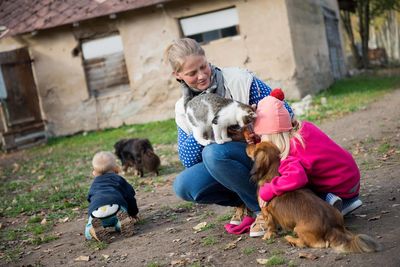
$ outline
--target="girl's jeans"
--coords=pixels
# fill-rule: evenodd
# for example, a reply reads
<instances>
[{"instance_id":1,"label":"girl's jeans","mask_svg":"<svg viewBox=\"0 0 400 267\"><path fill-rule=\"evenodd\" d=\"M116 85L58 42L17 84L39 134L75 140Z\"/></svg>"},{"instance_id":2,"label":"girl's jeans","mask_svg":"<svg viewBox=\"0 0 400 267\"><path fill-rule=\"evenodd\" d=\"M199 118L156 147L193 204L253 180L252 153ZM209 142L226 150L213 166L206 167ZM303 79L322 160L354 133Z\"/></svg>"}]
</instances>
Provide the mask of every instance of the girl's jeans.
<instances>
[{"instance_id":1,"label":"girl's jeans","mask_svg":"<svg viewBox=\"0 0 400 267\"><path fill-rule=\"evenodd\" d=\"M184 200L199 203L212 204L216 204L224 206L233 206L238 207L244 203L250 210L256 212L260 211L257 199L257 186L254 182L250 180L250 171L253 164L252 160L248 157L245 150L247 145L245 142L229 142L222 144L211 144L205 147L202 152L203 162L194 165L181 172L176 178L173 185L176 194Z\"/></svg>"}]
</instances>

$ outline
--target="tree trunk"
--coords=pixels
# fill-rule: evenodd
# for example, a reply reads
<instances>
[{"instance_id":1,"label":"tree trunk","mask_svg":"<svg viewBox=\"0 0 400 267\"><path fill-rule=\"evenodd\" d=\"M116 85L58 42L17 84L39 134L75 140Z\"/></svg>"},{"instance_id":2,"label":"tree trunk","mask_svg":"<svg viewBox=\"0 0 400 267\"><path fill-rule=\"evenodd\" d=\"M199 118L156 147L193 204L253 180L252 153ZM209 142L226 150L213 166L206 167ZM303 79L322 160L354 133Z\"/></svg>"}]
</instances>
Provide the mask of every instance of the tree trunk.
<instances>
[{"instance_id":1,"label":"tree trunk","mask_svg":"<svg viewBox=\"0 0 400 267\"><path fill-rule=\"evenodd\" d=\"M368 53L369 30L370 17L369 0L361 0L357 2L357 10L359 18L359 24L361 40L362 60L362 64L365 69L369 66Z\"/></svg>"},{"instance_id":2,"label":"tree trunk","mask_svg":"<svg viewBox=\"0 0 400 267\"><path fill-rule=\"evenodd\" d=\"M349 11L347 10L343 10L345 11L340 12L341 18L343 23L350 42L350 45L355 64L356 68L361 68L362 66L361 58L358 50L355 44L353 29L351 21L351 15Z\"/></svg>"}]
</instances>

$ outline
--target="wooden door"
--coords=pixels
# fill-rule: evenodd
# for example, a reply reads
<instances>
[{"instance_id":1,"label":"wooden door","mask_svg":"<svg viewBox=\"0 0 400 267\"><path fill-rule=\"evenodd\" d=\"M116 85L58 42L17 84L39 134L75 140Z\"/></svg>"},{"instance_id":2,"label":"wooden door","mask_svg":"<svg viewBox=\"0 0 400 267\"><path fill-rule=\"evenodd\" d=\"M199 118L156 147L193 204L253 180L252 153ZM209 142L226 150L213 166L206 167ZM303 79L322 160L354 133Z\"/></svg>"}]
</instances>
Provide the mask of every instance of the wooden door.
<instances>
[{"instance_id":1,"label":"wooden door","mask_svg":"<svg viewBox=\"0 0 400 267\"><path fill-rule=\"evenodd\" d=\"M34 141L39 136L44 137L44 124L42 120L37 91L33 75L30 56L27 47L15 50L0 53L0 74L2 77L2 96L1 103L3 127L2 133L3 139L3 144L5 148L18 147L18 142L25 144L31 139L30 137L35 136Z\"/></svg>"}]
</instances>

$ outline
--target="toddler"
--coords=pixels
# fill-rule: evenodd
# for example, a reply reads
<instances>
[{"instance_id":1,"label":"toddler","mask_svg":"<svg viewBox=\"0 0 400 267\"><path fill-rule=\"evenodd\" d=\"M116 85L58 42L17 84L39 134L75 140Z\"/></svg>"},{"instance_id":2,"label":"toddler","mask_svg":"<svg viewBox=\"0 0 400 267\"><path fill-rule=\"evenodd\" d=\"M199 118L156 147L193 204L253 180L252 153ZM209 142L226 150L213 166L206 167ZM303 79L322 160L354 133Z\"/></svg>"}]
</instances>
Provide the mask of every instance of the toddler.
<instances>
[{"instance_id":1,"label":"toddler","mask_svg":"<svg viewBox=\"0 0 400 267\"><path fill-rule=\"evenodd\" d=\"M273 143L281 150L281 161L279 169L280 176L274 178L259 189L259 196L263 205L274 197L303 187L308 187L326 201L340 210L343 215L348 214L361 206L363 202L359 199L360 179L360 173L356 163L351 154L336 143L312 123L305 121L292 128L291 118L284 106L284 95L281 89L274 89L271 94L260 101L257 108L257 116L254 126L254 132L261 137L261 141L268 141ZM256 220L262 220L260 215Z\"/></svg>"},{"instance_id":2,"label":"toddler","mask_svg":"<svg viewBox=\"0 0 400 267\"><path fill-rule=\"evenodd\" d=\"M95 154L92 161L93 169L93 174L95 178L89 190L88 196L89 206L88 210L89 218L85 230L85 237L89 240L93 238L100 241L99 233L100 227L114 227L117 232L122 232L128 236L133 235L133 224L137 219L138 209L135 197L135 192L132 186L122 177L118 175L120 168L117 164L116 159L113 153L103 151Z\"/></svg>"}]
</instances>

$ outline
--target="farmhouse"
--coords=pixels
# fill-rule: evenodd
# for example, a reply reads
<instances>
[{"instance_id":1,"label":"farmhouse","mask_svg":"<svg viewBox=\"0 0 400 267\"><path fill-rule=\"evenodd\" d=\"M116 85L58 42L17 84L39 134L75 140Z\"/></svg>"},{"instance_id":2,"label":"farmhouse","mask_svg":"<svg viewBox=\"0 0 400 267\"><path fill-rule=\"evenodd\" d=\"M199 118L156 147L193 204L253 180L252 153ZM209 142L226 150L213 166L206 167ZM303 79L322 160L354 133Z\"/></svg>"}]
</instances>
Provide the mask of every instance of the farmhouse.
<instances>
[{"instance_id":1,"label":"farmhouse","mask_svg":"<svg viewBox=\"0 0 400 267\"><path fill-rule=\"evenodd\" d=\"M346 73L339 25L338 4L336 0L196 0L72 0L68 1L54 0L5 0L0 2L0 130L3 148L9 149L42 140L49 136L61 136L86 131L115 127L125 124L141 123L172 118L175 102L180 96L179 84L172 78L169 67L163 63L163 49L174 39L186 36L193 38L202 43L210 62L220 67L237 66L249 69L271 86L284 88L288 98L297 99L327 87Z\"/></svg>"}]
</instances>

